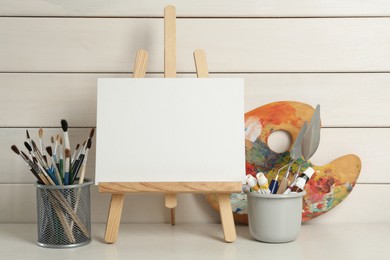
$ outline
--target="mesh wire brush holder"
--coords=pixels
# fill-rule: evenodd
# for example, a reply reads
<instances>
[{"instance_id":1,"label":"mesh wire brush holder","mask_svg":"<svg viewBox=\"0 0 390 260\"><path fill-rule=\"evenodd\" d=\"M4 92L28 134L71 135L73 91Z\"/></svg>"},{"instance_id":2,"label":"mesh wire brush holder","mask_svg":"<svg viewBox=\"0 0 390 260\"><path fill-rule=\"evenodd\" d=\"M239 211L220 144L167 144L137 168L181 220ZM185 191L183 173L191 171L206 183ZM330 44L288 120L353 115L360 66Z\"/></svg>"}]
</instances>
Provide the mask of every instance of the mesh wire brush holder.
<instances>
[{"instance_id":1,"label":"mesh wire brush holder","mask_svg":"<svg viewBox=\"0 0 390 260\"><path fill-rule=\"evenodd\" d=\"M93 182L85 179L84 183L80 184L61 186L36 184L37 210L37 217L38 237L37 244L42 247L59 248L77 247L91 243L90 189Z\"/></svg>"}]
</instances>

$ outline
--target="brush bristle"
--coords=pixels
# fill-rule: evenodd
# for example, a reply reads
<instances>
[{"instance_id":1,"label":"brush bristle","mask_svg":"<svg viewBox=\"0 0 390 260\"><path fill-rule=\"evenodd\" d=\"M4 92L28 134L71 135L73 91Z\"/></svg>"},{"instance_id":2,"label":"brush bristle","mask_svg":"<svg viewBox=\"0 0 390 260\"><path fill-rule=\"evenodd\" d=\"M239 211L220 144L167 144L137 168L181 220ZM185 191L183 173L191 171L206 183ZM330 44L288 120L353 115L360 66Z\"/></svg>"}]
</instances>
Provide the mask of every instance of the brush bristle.
<instances>
[{"instance_id":1,"label":"brush bristle","mask_svg":"<svg viewBox=\"0 0 390 260\"><path fill-rule=\"evenodd\" d=\"M39 136L39 138L43 138L43 130L41 127L38 132Z\"/></svg>"},{"instance_id":2,"label":"brush bristle","mask_svg":"<svg viewBox=\"0 0 390 260\"><path fill-rule=\"evenodd\" d=\"M22 151L21 150L21 155L25 160L29 160L28 156Z\"/></svg>"},{"instance_id":3,"label":"brush bristle","mask_svg":"<svg viewBox=\"0 0 390 260\"><path fill-rule=\"evenodd\" d=\"M24 142L25 147L27 148L29 152L32 152L32 149L29 143L28 142Z\"/></svg>"},{"instance_id":4,"label":"brush bristle","mask_svg":"<svg viewBox=\"0 0 390 260\"><path fill-rule=\"evenodd\" d=\"M20 155L20 151L19 150L16 146L17 145L12 145L11 148L16 154Z\"/></svg>"},{"instance_id":5,"label":"brush bristle","mask_svg":"<svg viewBox=\"0 0 390 260\"><path fill-rule=\"evenodd\" d=\"M77 152L78 148L79 150L80 144L77 144L75 149Z\"/></svg>"},{"instance_id":6,"label":"brush bristle","mask_svg":"<svg viewBox=\"0 0 390 260\"><path fill-rule=\"evenodd\" d=\"M26 135L27 139L30 139L30 136L28 130L26 130Z\"/></svg>"},{"instance_id":7,"label":"brush bristle","mask_svg":"<svg viewBox=\"0 0 390 260\"><path fill-rule=\"evenodd\" d=\"M54 138L55 137L51 136L51 143L54 144Z\"/></svg>"},{"instance_id":8,"label":"brush bristle","mask_svg":"<svg viewBox=\"0 0 390 260\"><path fill-rule=\"evenodd\" d=\"M31 140L34 152L35 152L39 149L38 148L34 140Z\"/></svg>"},{"instance_id":9,"label":"brush bristle","mask_svg":"<svg viewBox=\"0 0 390 260\"><path fill-rule=\"evenodd\" d=\"M60 145L63 145L63 141L62 137L59 138L60 142Z\"/></svg>"},{"instance_id":10,"label":"brush bristle","mask_svg":"<svg viewBox=\"0 0 390 260\"><path fill-rule=\"evenodd\" d=\"M90 137L91 139L94 135L95 130L93 127L90 132L89 138Z\"/></svg>"},{"instance_id":11,"label":"brush bristle","mask_svg":"<svg viewBox=\"0 0 390 260\"><path fill-rule=\"evenodd\" d=\"M47 145L46 150L50 157L52 156L52 149L49 145L48 147Z\"/></svg>"},{"instance_id":12,"label":"brush bristle","mask_svg":"<svg viewBox=\"0 0 390 260\"><path fill-rule=\"evenodd\" d=\"M69 149L65 149L65 158L70 158L71 157L71 153Z\"/></svg>"},{"instance_id":13,"label":"brush bristle","mask_svg":"<svg viewBox=\"0 0 390 260\"><path fill-rule=\"evenodd\" d=\"M87 147L86 145L87 149L90 149L92 144L91 138L89 138L87 142Z\"/></svg>"},{"instance_id":14,"label":"brush bristle","mask_svg":"<svg viewBox=\"0 0 390 260\"><path fill-rule=\"evenodd\" d=\"M62 119L61 122L61 126L64 132L67 132L68 128L68 124L66 120L64 119Z\"/></svg>"}]
</instances>

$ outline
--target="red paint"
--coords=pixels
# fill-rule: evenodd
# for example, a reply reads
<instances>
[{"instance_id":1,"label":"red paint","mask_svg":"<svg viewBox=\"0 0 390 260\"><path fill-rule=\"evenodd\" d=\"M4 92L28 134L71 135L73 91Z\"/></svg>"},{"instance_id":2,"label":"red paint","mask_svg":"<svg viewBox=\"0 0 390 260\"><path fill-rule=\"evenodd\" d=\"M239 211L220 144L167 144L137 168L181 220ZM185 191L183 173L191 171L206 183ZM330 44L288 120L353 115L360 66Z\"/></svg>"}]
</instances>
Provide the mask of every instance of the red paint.
<instances>
[{"instance_id":1,"label":"red paint","mask_svg":"<svg viewBox=\"0 0 390 260\"><path fill-rule=\"evenodd\" d=\"M255 167L251 164L247 162L246 163L246 175L250 174L251 175L256 178L256 174L257 174Z\"/></svg>"}]
</instances>

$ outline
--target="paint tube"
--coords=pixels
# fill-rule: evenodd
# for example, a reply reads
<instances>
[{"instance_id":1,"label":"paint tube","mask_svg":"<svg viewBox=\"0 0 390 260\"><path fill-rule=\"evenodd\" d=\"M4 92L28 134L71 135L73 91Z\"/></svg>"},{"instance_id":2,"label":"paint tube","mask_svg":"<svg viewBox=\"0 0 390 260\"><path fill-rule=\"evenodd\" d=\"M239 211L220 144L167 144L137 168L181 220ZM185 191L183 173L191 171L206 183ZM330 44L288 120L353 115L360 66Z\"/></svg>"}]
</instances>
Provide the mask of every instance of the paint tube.
<instances>
[{"instance_id":1,"label":"paint tube","mask_svg":"<svg viewBox=\"0 0 390 260\"><path fill-rule=\"evenodd\" d=\"M303 191L304 187L309 180L311 178L315 171L314 170L312 167L309 167L289 186L283 194L288 194L292 192L296 192L295 193Z\"/></svg>"},{"instance_id":2,"label":"paint tube","mask_svg":"<svg viewBox=\"0 0 390 260\"><path fill-rule=\"evenodd\" d=\"M260 187L259 186L256 180L252 175L248 174L247 176L246 174L246 181L251 190L251 191L255 192L259 192L261 193Z\"/></svg>"},{"instance_id":3,"label":"paint tube","mask_svg":"<svg viewBox=\"0 0 390 260\"><path fill-rule=\"evenodd\" d=\"M265 176L264 173L260 172L256 174L256 176L258 184L262 193L266 194L270 194L271 193L268 186L268 180Z\"/></svg>"}]
</instances>

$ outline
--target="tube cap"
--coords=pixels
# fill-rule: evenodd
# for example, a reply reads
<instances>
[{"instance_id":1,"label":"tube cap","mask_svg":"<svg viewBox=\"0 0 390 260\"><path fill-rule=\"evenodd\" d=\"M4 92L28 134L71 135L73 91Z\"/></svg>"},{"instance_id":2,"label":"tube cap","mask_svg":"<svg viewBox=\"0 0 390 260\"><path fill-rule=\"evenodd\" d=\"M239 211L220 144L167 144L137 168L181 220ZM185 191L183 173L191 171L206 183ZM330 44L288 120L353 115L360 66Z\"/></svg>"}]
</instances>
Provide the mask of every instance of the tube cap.
<instances>
[{"instance_id":1,"label":"tube cap","mask_svg":"<svg viewBox=\"0 0 390 260\"><path fill-rule=\"evenodd\" d=\"M312 167L308 167L303 173L310 179L311 178L315 171Z\"/></svg>"},{"instance_id":2,"label":"tube cap","mask_svg":"<svg viewBox=\"0 0 390 260\"><path fill-rule=\"evenodd\" d=\"M264 174L262 172L258 172L260 173L257 173L256 177L259 185L262 186L266 184L267 184L268 187L268 181Z\"/></svg>"},{"instance_id":3,"label":"tube cap","mask_svg":"<svg viewBox=\"0 0 390 260\"><path fill-rule=\"evenodd\" d=\"M298 178L295 185L296 186L303 190L304 187L306 183L305 179L301 178Z\"/></svg>"},{"instance_id":4,"label":"tube cap","mask_svg":"<svg viewBox=\"0 0 390 260\"><path fill-rule=\"evenodd\" d=\"M250 174L246 175L246 181L249 187L252 188L256 186L257 186L257 182L255 178L251 175Z\"/></svg>"}]
</instances>

